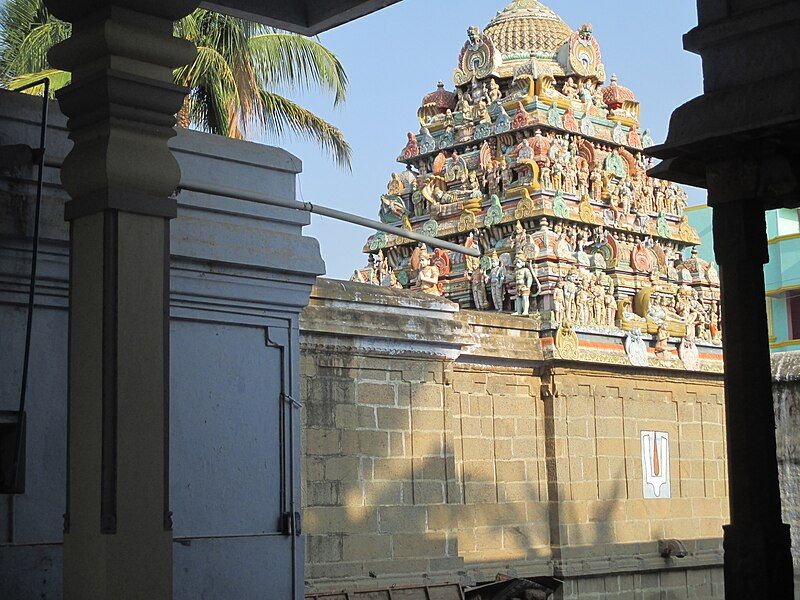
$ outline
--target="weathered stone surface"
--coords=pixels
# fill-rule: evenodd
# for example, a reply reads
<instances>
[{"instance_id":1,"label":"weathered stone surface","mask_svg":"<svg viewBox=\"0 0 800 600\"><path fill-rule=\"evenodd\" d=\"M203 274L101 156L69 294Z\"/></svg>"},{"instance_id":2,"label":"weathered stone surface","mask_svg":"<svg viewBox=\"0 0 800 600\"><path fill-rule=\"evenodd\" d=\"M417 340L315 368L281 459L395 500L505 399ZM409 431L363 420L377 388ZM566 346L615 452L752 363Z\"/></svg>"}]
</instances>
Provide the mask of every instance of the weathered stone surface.
<instances>
[{"instance_id":1,"label":"weathered stone surface","mask_svg":"<svg viewBox=\"0 0 800 600\"><path fill-rule=\"evenodd\" d=\"M773 381L773 393L775 408L777 452L782 502L783 521L791 526L792 538L792 552L794 559L795 574L800 573L800 352L783 352L773 355L772 361Z\"/></svg>"},{"instance_id":2,"label":"weathered stone surface","mask_svg":"<svg viewBox=\"0 0 800 600\"><path fill-rule=\"evenodd\" d=\"M721 584L712 582L711 574L722 570L721 527L728 520L721 375L659 370L609 364L571 363L545 359L538 337L523 318L454 311L440 300L393 293L372 286L365 297L362 284L322 281L312 295L312 305L301 318L306 414L316 419L307 421L305 524L316 536L352 534L352 544L363 538L364 549L351 548L336 559L336 548L317 543L306 552L308 589L319 590L457 580L467 583L492 580L498 572L531 576L551 574L566 580L563 598L623 598L661 590L676 597L716 598L721 596ZM671 500L643 499L640 431L658 430L670 433ZM338 455L318 454L336 447L315 405L330 406L326 397L315 395L342 378L350 378L351 397L337 396L333 421L343 440ZM657 540L676 537L685 543L690 554L679 563L667 563L658 555ZM327 486L341 476L338 508L314 503L313 493L329 501L328 487L315 487L321 458ZM363 322L379 317L382 331L364 331ZM433 333L427 344L417 335L420 330Z\"/></svg>"}]
</instances>

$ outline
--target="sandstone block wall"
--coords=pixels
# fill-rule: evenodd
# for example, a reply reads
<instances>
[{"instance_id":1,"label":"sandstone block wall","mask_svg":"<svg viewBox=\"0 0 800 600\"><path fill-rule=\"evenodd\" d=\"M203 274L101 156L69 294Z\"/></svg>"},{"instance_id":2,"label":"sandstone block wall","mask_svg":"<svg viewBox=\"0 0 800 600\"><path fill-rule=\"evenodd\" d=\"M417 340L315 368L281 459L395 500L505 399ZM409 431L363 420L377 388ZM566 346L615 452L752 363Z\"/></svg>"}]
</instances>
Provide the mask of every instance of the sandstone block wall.
<instances>
[{"instance_id":1,"label":"sandstone block wall","mask_svg":"<svg viewBox=\"0 0 800 600\"><path fill-rule=\"evenodd\" d=\"M438 300L414 299L367 286L321 282L303 318L301 371L304 406L304 528L307 536L306 579L309 590L350 589L436 581L485 582L502 573L523 576L552 576L564 581L559 598L647 598L633 593L667 591L678 597L709 598L722 597L721 527L728 520L721 376L610 365L542 360L538 337L527 321L502 315L462 313ZM640 435L641 430L669 432L672 499L643 499ZM684 559L661 559L656 543L663 538L680 538L690 554Z\"/></svg>"}]
</instances>

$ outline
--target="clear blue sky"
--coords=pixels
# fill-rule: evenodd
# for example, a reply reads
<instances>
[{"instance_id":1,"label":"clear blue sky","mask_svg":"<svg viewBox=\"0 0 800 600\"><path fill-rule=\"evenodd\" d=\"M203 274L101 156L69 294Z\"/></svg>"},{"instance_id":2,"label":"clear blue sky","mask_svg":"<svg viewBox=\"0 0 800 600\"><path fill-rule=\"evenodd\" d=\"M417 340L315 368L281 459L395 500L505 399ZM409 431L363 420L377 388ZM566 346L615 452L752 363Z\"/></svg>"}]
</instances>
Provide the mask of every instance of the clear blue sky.
<instances>
[{"instance_id":1,"label":"clear blue sky","mask_svg":"<svg viewBox=\"0 0 800 600\"><path fill-rule=\"evenodd\" d=\"M340 170L312 144L290 139L279 143L304 161L298 198L375 218L391 172L405 168L394 160L405 145L407 131L418 131L416 112L422 97L434 89L441 78L452 90L452 72L469 25L484 26L508 0L404 0L395 5L322 35L320 40L341 58L352 84L346 104L333 110L330 100L308 96L294 97L306 106L342 129L354 152L352 173ZM603 53L608 78L615 72L622 84L633 89L642 105L642 126L650 129L657 144L665 138L672 109L703 92L700 58L682 49L682 35L697 23L695 0L674 0L667 2L620 0L610 4L587 0L551 0L547 3L574 29L586 22L592 23ZM349 278L355 268L364 266L366 259L360 250L371 231L352 225L314 216L311 226L304 231L320 240L329 278ZM706 202L703 190L688 190L693 204Z\"/></svg>"}]
</instances>

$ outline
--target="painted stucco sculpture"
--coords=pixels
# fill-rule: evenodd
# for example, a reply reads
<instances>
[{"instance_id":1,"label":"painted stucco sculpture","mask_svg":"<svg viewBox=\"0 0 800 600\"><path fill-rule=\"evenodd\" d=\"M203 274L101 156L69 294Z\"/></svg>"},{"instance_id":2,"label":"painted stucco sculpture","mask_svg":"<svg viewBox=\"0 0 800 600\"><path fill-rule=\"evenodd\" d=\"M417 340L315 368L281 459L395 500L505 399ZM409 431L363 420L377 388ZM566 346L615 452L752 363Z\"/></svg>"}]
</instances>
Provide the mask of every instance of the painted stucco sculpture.
<instances>
[{"instance_id":1,"label":"painted stucco sculpture","mask_svg":"<svg viewBox=\"0 0 800 600\"><path fill-rule=\"evenodd\" d=\"M543 331L555 331L567 321L576 330L624 334L635 329L659 348L659 356L680 365L676 352L661 352L670 338L675 350L682 339L720 345L719 278L714 266L687 251L701 241L684 214L688 199L681 186L647 176L651 161L642 147L653 142L648 130L639 128L640 107L635 95L613 74L608 82L599 44L589 23L573 31L550 9L537 0L516 0L500 11L484 30L470 26L453 74L454 91L441 84L424 98L418 114L420 134L410 134L398 160L406 166L402 176L392 173L388 194L381 198L380 217L389 222L406 222L410 228L458 243L478 244L482 252L481 274L459 254L449 254L448 272L438 274L437 290L464 308L501 310L525 315L525 293L518 294L515 258L521 253L540 289L529 315L537 319ZM367 241L365 252L380 252L405 288L424 288L411 261L416 245L404 238L377 233Z\"/></svg>"}]
</instances>

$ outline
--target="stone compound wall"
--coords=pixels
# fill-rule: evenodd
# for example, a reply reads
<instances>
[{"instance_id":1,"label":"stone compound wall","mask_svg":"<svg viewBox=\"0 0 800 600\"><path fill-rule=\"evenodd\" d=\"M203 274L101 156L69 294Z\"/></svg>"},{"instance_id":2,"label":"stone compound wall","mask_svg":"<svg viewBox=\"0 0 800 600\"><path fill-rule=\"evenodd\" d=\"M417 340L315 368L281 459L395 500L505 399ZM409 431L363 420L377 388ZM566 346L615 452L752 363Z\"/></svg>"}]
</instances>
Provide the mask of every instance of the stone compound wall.
<instances>
[{"instance_id":1,"label":"stone compound wall","mask_svg":"<svg viewBox=\"0 0 800 600\"><path fill-rule=\"evenodd\" d=\"M545 360L531 322L505 315L463 312L445 301L356 284L320 280L302 317L301 386L304 402L304 528L307 535L306 578L308 591L363 588L437 581L486 582L500 573L523 576L552 576L565 580L559 598L658 598L665 590L677 597L722 598L722 525L728 520L722 383L720 375ZM669 432L672 499L643 499L640 433L643 429ZM660 558L657 540L677 537L690 553L683 559Z\"/></svg>"},{"instance_id":2,"label":"stone compound wall","mask_svg":"<svg viewBox=\"0 0 800 600\"><path fill-rule=\"evenodd\" d=\"M800 574L800 470L798 466L800 462L800 352L783 352L772 355L773 379L773 393L775 405L777 449L783 513L783 522L791 525L792 541L792 549L796 580Z\"/></svg>"}]
</instances>

